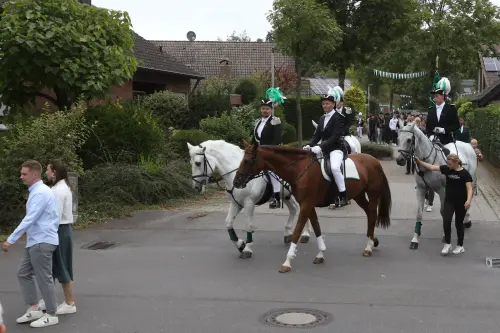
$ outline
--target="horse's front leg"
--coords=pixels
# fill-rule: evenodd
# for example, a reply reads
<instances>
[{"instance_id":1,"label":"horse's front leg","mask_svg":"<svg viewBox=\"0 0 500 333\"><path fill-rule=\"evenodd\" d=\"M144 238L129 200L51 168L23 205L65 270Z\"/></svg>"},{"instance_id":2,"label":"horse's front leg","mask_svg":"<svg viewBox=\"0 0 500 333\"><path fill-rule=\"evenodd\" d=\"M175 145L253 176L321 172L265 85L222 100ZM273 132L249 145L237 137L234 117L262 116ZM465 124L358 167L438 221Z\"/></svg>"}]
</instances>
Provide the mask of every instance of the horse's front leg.
<instances>
[{"instance_id":1,"label":"horse's front leg","mask_svg":"<svg viewBox=\"0 0 500 333\"><path fill-rule=\"evenodd\" d=\"M244 213L246 220L246 234L247 234L245 246L239 258L246 259L251 258L253 253L252 249L253 245L253 232L255 231L254 220L254 216L255 205L253 201L247 198L244 203Z\"/></svg>"},{"instance_id":2,"label":"horse's front leg","mask_svg":"<svg viewBox=\"0 0 500 333\"><path fill-rule=\"evenodd\" d=\"M238 238L234 229L234 221L237 215L238 215L242 208L238 204L233 201L235 200L231 200L229 210L225 221L227 230L229 234L230 239L239 251L241 253L245 247L245 242L241 239Z\"/></svg>"},{"instance_id":3,"label":"horse's front leg","mask_svg":"<svg viewBox=\"0 0 500 333\"><path fill-rule=\"evenodd\" d=\"M324 263L324 251L326 251L326 247L320 226L315 208L313 208L311 212L309 220L311 224L315 234L317 241L319 252L316 256L313 262L315 264L320 264Z\"/></svg>"},{"instance_id":4,"label":"horse's front leg","mask_svg":"<svg viewBox=\"0 0 500 333\"><path fill-rule=\"evenodd\" d=\"M419 238L421 235L422 220L423 212L424 208L425 194L427 190L426 187L419 187L417 184L416 193L417 201L417 205L416 220L414 230L414 234L410 244L410 249L414 250L418 249L419 243Z\"/></svg>"},{"instance_id":5,"label":"horse's front leg","mask_svg":"<svg viewBox=\"0 0 500 333\"><path fill-rule=\"evenodd\" d=\"M293 234L292 230L293 222L295 219L296 214L299 207L298 203L291 196L291 194L288 194L289 199L285 199L284 198L284 203L289 210L289 216L287 222L285 226L284 237L284 241L285 245L291 244L292 239L292 234ZM310 233L312 233L313 229L310 222L307 223L308 228L305 228L301 236L300 241L302 243L308 243L310 238ZM285 198L288 196L285 194Z\"/></svg>"},{"instance_id":6,"label":"horse's front leg","mask_svg":"<svg viewBox=\"0 0 500 333\"><path fill-rule=\"evenodd\" d=\"M307 203L302 203L300 206L299 217L292 237L292 241L285 261L282 265L279 270L280 273L285 273L291 271L291 260L296 256L297 246L300 236L311 213L311 210L315 207L311 207L311 204Z\"/></svg>"}]
</instances>

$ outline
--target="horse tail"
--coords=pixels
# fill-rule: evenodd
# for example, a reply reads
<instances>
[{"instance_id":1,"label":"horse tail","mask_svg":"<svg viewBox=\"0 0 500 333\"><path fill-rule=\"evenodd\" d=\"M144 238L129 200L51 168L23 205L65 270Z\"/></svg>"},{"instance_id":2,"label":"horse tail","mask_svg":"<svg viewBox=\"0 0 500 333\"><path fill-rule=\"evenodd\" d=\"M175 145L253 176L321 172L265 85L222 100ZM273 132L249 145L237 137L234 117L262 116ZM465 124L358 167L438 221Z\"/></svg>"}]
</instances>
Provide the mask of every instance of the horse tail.
<instances>
[{"instance_id":1,"label":"horse tail","mask_svg":"<svg viewBox=\"0 0 500 333\"><path fill-rule=\"evenodd\" d=\"M381 227L385 229L390 226L390 217L392 205L391 191L389 185L387 178L382 168L382 182L381 195L379 199L378 206L378 214L376 224L377 227Z\"/></svg>"}]
</instances>

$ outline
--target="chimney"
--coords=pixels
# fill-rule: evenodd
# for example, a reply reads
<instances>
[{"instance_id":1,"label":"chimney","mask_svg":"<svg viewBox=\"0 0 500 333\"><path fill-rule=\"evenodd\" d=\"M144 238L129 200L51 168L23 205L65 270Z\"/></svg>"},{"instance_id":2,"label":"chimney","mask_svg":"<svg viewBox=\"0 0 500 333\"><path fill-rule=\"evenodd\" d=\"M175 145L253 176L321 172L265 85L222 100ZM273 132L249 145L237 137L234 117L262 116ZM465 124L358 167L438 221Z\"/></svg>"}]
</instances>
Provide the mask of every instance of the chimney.
<instances>
[{"instance_id":1,"label":"chimney","mask_svg":"<svg viewBox=\"0 0 500 333\"><path fill-rule=\"evenodd\" d=\"M219 62L220 66L219 76L222 78L228 79L231 77L232 71L232 66L228 58L224 58Z\"/></svg>"}]
</instances>

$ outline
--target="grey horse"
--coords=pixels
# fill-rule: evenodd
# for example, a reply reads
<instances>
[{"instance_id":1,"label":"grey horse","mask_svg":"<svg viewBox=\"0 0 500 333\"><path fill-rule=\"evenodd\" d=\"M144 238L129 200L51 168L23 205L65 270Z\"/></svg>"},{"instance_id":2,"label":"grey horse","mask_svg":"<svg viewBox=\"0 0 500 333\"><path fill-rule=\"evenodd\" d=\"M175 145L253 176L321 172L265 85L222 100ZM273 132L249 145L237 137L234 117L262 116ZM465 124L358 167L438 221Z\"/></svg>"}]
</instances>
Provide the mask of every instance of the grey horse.
<instances>
[{"instance_id":1,"label":"grey horse","mask_svg":"<svg viewBox=\"0 0 500 333\"><path fill-rule=\"evenodd\" d=\"M446 154L437 144L432 142L414 123L403 127L400 121L400 131L398 137L398 151L396 155L396 161L398 165L404 166L409 156L414 156L421 160L434 165L443 165L447 164ZM431 171L420 167L420 176L418 171L415 176L416 182L417 206L417 210L415 227L413 239L411 240L410 249L417 249L419 244L419 238L421 235L422 217L424 208L425 192L429 188L439 195L441 204L441 215L443 215L443 210L445 195L445 191L446 177L439 172ZM456 146L458 154L464 168L468 170L474 180L477 167L477 161L475 153L471 145L468 143L456 141ZM470 228L471 224L470 215L469 211L467 211L464 222L465 228Z\"/></svg>"}]
</instances>

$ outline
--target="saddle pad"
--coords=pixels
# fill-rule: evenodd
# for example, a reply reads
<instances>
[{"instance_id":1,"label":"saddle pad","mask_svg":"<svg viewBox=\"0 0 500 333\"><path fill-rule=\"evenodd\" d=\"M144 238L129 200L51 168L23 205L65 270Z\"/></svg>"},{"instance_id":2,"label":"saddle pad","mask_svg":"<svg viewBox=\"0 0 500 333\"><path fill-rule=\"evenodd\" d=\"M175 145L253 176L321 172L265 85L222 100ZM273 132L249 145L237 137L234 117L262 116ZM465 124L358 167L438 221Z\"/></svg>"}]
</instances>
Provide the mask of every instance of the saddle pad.
<instances>
[{"instance_id":1,"label":"saddle pad","mask_svg":"<svg viewBox=\"0 0 500 333\"><path fill-rule=\"evenodd\" d=\"M347 159L343 161L345 165L346 174L345 177L346 179L359 180L360 180L359 174L354 162L349 158L347 158ZM326 180L329 182L333 181L332 180L332 174L330 166L330 161L327 159L323 158L320 163L321 167L321 171L324 178ZM344 171L343 165L341 168L342 175Z\"/></svg>"}]
</instances>

